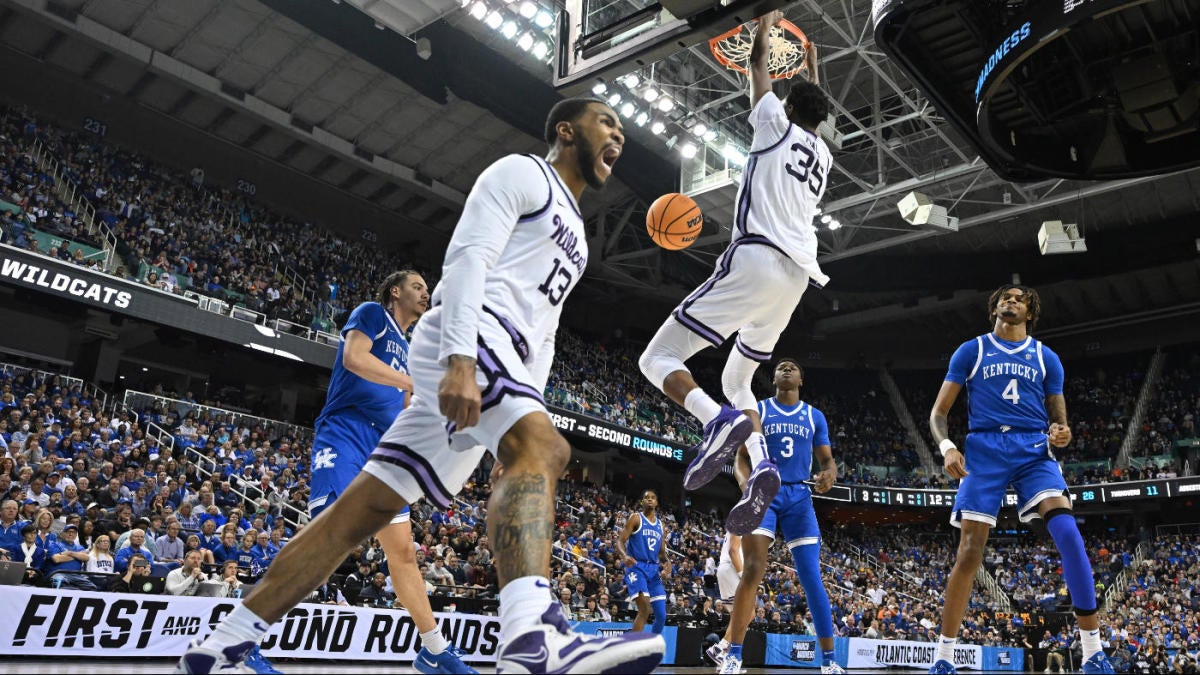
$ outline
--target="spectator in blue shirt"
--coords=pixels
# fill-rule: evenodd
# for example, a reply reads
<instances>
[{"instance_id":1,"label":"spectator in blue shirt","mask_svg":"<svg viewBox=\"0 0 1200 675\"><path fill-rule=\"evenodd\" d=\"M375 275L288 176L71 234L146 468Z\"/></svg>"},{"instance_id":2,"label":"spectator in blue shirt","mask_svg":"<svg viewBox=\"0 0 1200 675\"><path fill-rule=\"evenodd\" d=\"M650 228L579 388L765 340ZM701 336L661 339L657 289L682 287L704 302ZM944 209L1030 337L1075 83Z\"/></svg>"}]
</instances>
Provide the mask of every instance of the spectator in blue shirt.
<instances>
[{"instance_id":1,"label":"spectator in blue shirt","mask_svg":"<svg viewBox=\"0 0 1200 675\"><path fill-rule=\"evenodd\" d=\"M43 571L46 561L46 550L37 541L37 529L32 523L25 523L21 530L22 541L17 547L12 558L15 561L24 563L26 567L25 576L25 582L37 586L43 577Z\"/></svg>"},{"instance_id":2,"label":"spectator in blue shirt","mask_svg":"<svg viewBox=\"0 0 1200 675\"><path fill-rule=\"evenodd\" d=\"M270 543L270 534L266 531L259 531L256 536L256 544L252 547L251 552L259 561L260 566L265 569L272 561L279 551Z\"/></svg>"},{"instance_id":3,"label":"spectator in blue shirt","mask_svg":"<svg viewBox=\"0 0 1200 675\"><path fill-rule=\"evenodd\" d=\"M237 561L239 553L238 550L237 533L232 527L224 530L221 537L220 544L211 549L216 563L222 564L230 560Z\"/></svg>"},{"instance_id":4,"label":"spectator in blue shirt","mask_svg":"<svg viewBox=\"0 0 1200 675\"><path fill-rule=\"evenodd\" d=\"M85 590L96 590L95 584L83 572L85 564L90 558L86 548L78 543L78 526L71 524L65 527L59 538L47 548L46 575L50 582L57 587L64 587Z\"/></svg>"},{"instance_id":5,"label":"spectator in blue shirt","mask_svg":"<svg viewBox=\"0 0 1200 675\"><path fill-rule=\"evenodd\" d=\"M0 549L7 551L10 558L16 560L22 539L21 530L28 523L18 519L18 505L16 501L9 499L0 504Z\"/></svg>"},{"instance_id":6,"label":"spectator in blue shirt","mask_svg":"<svg viewBox=\"0 0 1200 675\"><path fill-rule=\"evenodd\" d=\"M118 549L114 556L115 571L121 575L125 572L133 555L139 554L145 557L148 562L153 563L155 557L145 545L146 532L138 527L130 531L126 545Z\"/></svg>"}]
</instances>

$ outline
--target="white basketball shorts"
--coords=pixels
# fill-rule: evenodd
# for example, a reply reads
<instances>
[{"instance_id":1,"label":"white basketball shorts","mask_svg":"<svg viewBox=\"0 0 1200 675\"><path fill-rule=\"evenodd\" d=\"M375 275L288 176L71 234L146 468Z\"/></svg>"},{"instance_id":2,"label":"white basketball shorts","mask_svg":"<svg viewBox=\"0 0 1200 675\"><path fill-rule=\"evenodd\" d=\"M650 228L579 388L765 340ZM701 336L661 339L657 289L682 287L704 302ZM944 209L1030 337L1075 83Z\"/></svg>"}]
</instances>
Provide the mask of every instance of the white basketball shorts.
<instances>
[{"instance_id":1,"label":"white basketball shorts","mask_svg":"<svg viewBox=\"0 0 1200 675\"><path fill-rule=\"evenodd\" d=\"M757 235L746 235L733 242L720 257L714 274L694 291L674 310L673 315L677 321L718 348L733 333L738 332L736 346L742 354L753 360L764 362L770 359L776 342L785 329L809 282L809 274L767 239Z\"/></svg>"},{"instance_id":2,"label":"white basketball shorts","mask_svg":"<svg viewBox=\"0 0 1200 675\"><path fill-rule=\"evenodd\" d=\"M546 414L541 391L534 384L521 353L532 363L532 358L523 339L510 325L507 330L499 317L485 310L480 319L476 377L482 393L481 415L477 425L460 431L440 413L437 398L438 385L446 370L437 361L441 335L441 308L434 307L421 318L413 337L409 358L409 371L414 383L413 403L399 415L385 433L363 470L384 482L411 504L424 495L440 507L447 507L477 466L485 451L495 452L501 439L520 418L535 412Z\"/></svg>"},{"instance_id":3,"label":"white basketball shorts","mask_svg":"<svg viewBox=\"0 0 1200 675\"><path fill-rule=\"evenodd\" d=\"M717 573L718 589L721 601L732 602L740 581L738 574L731 563L723 563L718 568Z\"/></svg>"}]
</instances>

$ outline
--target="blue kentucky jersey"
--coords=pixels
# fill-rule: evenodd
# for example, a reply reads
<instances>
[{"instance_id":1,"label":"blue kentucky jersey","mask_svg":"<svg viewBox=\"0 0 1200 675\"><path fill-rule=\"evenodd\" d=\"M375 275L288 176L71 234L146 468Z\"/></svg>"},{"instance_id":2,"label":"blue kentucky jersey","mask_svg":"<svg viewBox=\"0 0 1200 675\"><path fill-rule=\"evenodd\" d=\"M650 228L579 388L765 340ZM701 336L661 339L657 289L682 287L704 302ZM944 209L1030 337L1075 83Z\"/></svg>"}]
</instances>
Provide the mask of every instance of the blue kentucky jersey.
<instances>
[{"instance_id":1,"label":"blue kentucky jersey","mask_svg":"<svg viewBox=\"0 0 1200 675\"><path fill-rule=\"evenodd\" d=\"M758 408L770 458L775 461L780 474L781 481L785 483L798 483L810 478L814 446L831 445L826 420L821 411L802 401L791 407L785 406L773 397L758 402Z\"/></svg>"},{"instance_id":2,"label":"blue kentucky jersey","mask_svg":"<svg viewBox=\"0 0 1200 675\"><path fill-rule=\"evenodd\" d=\"M631 534L627 544L627 553L639 563L650 563L657 564L660 559L660 551L663 540L663 530L660 516L654 522L650 522L646 514L639 514L641 521L639 528Z\"/></svg>"},{"instance_id":3,"label":"blue kentucky jersey","mask_svg":"<svg viewBox=\"0 0 1200 675\"><path fill-rule=\"evenodd\" d=\"M351 412L386 429L404 407L404 391L397 388L368 381L345 368L343 362L346 336L350 330L358 330L372 339L371 354L398 371L408 373L409 344L399 327L383 306L375 302L366 302L354 309L342 330L343 340L339 346L327 395L326 403L318 419L318 423L325 417Z\"/></svg>"},{"instance_id":4,"label":"blue kentucky jersey","mask_svg":"<svg viewBox=\"0 0 1200 675\"><path fill-rule=\"evenodd\" d=\"M946 380L966 386L968 406L968 426L970 431L1005 431L1010 430L1045 431L1049 424L1045 403L1046 396L1063 394L1064 370L1059 356L1030 336L1020 343L1002 340L989 333L961 345L951 358Z\"/></svg>"}]
</instances>

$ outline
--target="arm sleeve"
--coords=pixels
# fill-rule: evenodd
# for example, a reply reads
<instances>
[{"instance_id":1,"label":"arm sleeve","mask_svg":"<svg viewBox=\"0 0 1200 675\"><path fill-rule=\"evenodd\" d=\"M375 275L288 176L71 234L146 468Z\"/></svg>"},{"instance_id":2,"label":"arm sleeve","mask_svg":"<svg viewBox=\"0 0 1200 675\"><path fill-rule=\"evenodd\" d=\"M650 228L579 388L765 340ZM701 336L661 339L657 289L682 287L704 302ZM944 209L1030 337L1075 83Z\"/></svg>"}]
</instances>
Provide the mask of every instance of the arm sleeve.
<instances>
[{"instance_id":1,"label":"arm sleeve","mask_svg":"<svg viewBox=\"0 0 1200 675\"><path fill-rule=\"evenodd\" d=\"M783 104L774 92L768 92L757 103L750 112L749 121L754 131L751 150L756 151L764 150L778 142L789 131L791 124L787 117Z\"/></svg>"},{"instance_id":2,"label":"arm sleeve","mask_svg":"<svg viewBox=\"0 0 1200 675\"><path fill-rule=\"evenodd\" d=\"M1064 385L1065 373L1063 365L1059 356L1047 347L1043 346L1043 358L1046 370L1044 382L1046 396L1057 395L1062 395Z\"/></svg>"},{"instance_id":3,"label":"arm sleeve","mask_svg":"<svg viewBox=\"0 0 1200 675\"><path fill-rule=\"evenodd\" d=\"M945 380L959 384L964 384L974 368L978 357L979 348L976 340L972 340L962 344L951 357L948 371Z\"/></svg>"},{"instance_id":4,"label":"arm sleeve","mask_svg":"<svg viewBox=\"0 0 1200 675\"><path fill-rule=\"evenodd\" d=\"M484 293L484 285L487 272L495 263L508 243L511 234L522 215L534 212L546 205L551 196L549 182L537 160L527 156L511 155L496 161L480 176L467 198L462 215L455 229L446 253L440 289L444 311L438 359L444 365L452 354L473 357L477 354L478 325Z\"/></svg>"},{"instance_id":5,"label":"arm sleeve","mask_svg":"<svg viewBox=\"0 0 1200 675\"><path fill-rule=\"evenodd\" d=\"M368 302L360 305L353 310L342 330L341 334L344 338L350 330L357 330L365 334L373 340L386 328L385 309L376 302Z\"/></svg>"},{"instance_id":6,"label":"arm sleeve","mask_svg":"<svg viewBox=\"0 0 1200 675\"><path fill-rule=\"evenodd\" d=\"M813 421L815 430L812 444L814 448L824 445L832 446L828 431L827 421L824 415L820 410L813 408Z\"/></svg>"}]
</instances>

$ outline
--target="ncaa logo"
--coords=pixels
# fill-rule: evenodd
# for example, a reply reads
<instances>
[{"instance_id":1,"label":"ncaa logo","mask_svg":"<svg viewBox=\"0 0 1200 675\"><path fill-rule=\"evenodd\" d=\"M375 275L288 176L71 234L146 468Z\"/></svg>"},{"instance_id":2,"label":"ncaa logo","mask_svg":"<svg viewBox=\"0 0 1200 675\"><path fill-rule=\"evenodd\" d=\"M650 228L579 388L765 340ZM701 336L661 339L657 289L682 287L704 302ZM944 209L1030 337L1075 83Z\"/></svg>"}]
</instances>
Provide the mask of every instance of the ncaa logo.
<instances>
[{"instance_id":1,"label":"ncaa logo","mask_svg":"<svg viewBox=\"0 0 1200 675\"><path fill-rule=\"evenodd\" d=\"M816 656L816 647L815 642L808 640L794 640L791 645L790 654L791 659L795 661L808 662L814 661Z\"/></svg>"},{"instance_id":2,"label":"ncaa logo","mask_svg":"<svg viewBox=\"0 0 1200 675\"><path fill-rule=\"evenodd\" d=\"M1010 651L1002 650L997 652L997 663L1000 665L1011 665L1011 658Z\"/></svg>"}]
</instances>

